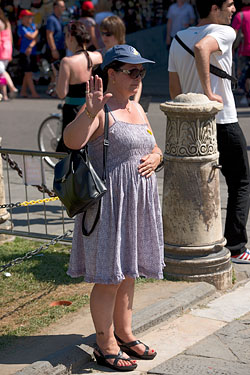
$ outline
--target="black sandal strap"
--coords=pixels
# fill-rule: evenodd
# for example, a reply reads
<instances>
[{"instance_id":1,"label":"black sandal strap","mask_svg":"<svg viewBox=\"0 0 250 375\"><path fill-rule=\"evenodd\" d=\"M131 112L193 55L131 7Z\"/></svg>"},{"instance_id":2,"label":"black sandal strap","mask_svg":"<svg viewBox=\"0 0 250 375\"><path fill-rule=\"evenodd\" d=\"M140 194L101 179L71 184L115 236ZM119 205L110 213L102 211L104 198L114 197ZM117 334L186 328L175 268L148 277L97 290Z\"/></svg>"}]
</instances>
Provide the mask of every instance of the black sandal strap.
<instances>
[{"instance_id":1,"label":"black sandal strap","mask_svg":"<svg viewBox=\"0 0 250 375\"><path fill-rule=\"evenodd\" d=\"M122 343L122 346L129 348L139 344L143 344L142 343L140 340L136 340L128 343Z\"/></svg>"},{"instance_id":2,"label":"black sandal strap","mask_svg":"<svg viewBox=\"0 0 250 375\"><path fill-rule=\"evenodd\" d=\"M126 343L122 340L114 333L114 335L116 339L116 340L120 342L122 346L129 348L136 345L141 344L142 344L146 347L145 343L144 345L140 340L137 340Z\"/></svg>"},{"instance_id":3,"label":"black sandal strap","mask_svg":"<svg viewBox=\"0 0 250 375\"><path fill-rule=\"evenodd\" d=\"M96 343L94 346L94 350L96 350L102 358L106 359L104 360L111 359L115 359L114 362L115 365L117 365L119 360L123 360L131 362L131 358L129 357L127 358L123 357L123 353L121 349L116 356L116 354L110 354L104 355L100 348Z\"/></svg>"},{"instance_id":4,"label":"black sandal strap","mask_svg":"<svg viewBox=\"0 0 250 375\"><path fill-rule=\"evenodd\" d=\"M145 347L145 351L143 355L149 355L149 347L146 345L142 343Z\"/></svg>"},{"instance_id":5,"label":"black sandal strap","mask_svg":"<svg viewBox=\"0 0 250 375\"><path fill-rule=\"evenodd\" d=\"M105 355L102 356L106 359L115 359L115 358L119 360L120 359L126 359L121 355L123 355L123 351L122 353L121 349L117 355L113 354L109 354Z\"/></svg>"},{"instance_id":6,"label":"black sandal strap","mask_svg":"<svg viewBox=\"0 0 250 375\"><path fill-rule=\"evenodd\" d=\"M136 345L140 344L144 345L145 349L145 351L143 355L150 355L148 354L149 352L149 347L145 344L139 340L137 340L130 342L126 343L122 340L114 333L114 335L117 341L118 341L122 344L119 344L121 347L130 348Z\"/></svg>"}]
</instances>

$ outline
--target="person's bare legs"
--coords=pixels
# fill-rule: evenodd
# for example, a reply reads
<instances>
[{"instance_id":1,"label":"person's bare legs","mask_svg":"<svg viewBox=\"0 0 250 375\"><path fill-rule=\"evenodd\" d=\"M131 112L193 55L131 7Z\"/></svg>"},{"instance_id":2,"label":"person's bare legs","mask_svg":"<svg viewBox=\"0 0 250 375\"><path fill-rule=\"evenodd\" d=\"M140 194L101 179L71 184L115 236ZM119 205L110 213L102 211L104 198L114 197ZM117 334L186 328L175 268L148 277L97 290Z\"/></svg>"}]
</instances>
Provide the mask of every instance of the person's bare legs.
<instances>
[{"instance_id":1,"label":"person's bare legs","mask_svg":"<svg viewBox=\"0 0 250 375\"><path fill-rule=\"evenodd\" d=\"M20 94L22 97L27 97L27 87L28 89L27 83L27 79L26 72L24 75L21 89Z\"/></svg>"},{"instance_id":2,"label":"person's bare legs","mask_svg":"<svg viewBox=\"0 0 250 375\"><path fill-rule=\"evenodd\" d=\"M132 332L132 310L134 294L135 280L127 276L121 284L117 292L113 318L114 320L115 332L120 339L126 343L137 340L136 339ZM136 345L131 348L141 355L145 353L145 346L141 344ZM155 353L154 349L149 349L148 355Z\"/></svg>"},{"instance_id":3,"label":"person's bare legs","mask_svg":"<svg viewBox=\"0 0 250 375\"><path fill-rule=\"evenodd\" d=\"M27 85L31 93L31 97L34 98L39 98L39 96L37 92L36 91L32 76L32 72L27 72L25 73Z\"/></svg>"},{"instance_id":4,"label":"person's bare legs","mask_svg":"<svg viewBox=\"0 0 250 375\"><path fill-rule=\"evenodd\" d=\"M4 101L8 101L7 88L7 86L5 85L1 85L1 92L3 97L2 100Z\"/></svg>"},{"instance_id":5,"label":"person's bare legs","mask_svg":"<svg viewBox=\"0 0 250 375\"><path fill-rule=\"evenodd\" d=\"M15 86L12 80L12 79L7 71L4 71L3 76L4 74L5 79L6 79L9 90L9 91L14 93L18 92L18 90Z\"/></svg>"},{"instance_id":6,"label":"person's bare legs","mask_svg":"<svg viewBox=\"0 0 250 375\"><path fill-rule=\"evenodd\" d=\"M117 293L119 289L121 284L116 285L112 284L111 285L101 284L95 284L92 290L90 298L90 309L96 332L96 341L101 350L104 355L111 354L118 354L120 349L114 336L113 317L114 310ZM122 366L131 365L131 362L119 360L118 365ZM110 358L109 362L113 364L114 360ZM124 358L128 357L124 352Z\"/></svg>"}]
</instances>

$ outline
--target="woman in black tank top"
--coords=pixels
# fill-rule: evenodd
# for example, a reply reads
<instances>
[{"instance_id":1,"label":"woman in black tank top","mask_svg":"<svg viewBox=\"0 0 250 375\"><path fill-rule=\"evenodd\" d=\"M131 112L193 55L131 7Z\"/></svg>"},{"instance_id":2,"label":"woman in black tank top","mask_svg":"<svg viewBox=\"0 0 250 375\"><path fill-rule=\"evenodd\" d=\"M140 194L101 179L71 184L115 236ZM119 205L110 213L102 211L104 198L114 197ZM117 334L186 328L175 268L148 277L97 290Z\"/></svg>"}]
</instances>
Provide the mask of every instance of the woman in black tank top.
<instances>
[{"instance_id":1,"label":"woman in black tank top","mask_svg":"<svg viewBox=\"0 0 250 375\"><path fill-rule=\"evenodd\" d=\"M89 80L92 73L92 69L93 65L98 64L102 62L102 55L98 52L89 52L85 49L90 37L84 25L78 21L73 21L68 24L65 39L67 47L74 55L65 57L61 61L59 68L59 72L56 72L55 66L52 67L57 76L56 89L58 97L65 100L63 107L63 120L62 133L66 126L72 121L73 121L81 107L85 104L86 81ZM69 152L69 149L64 144L62 135L56 150L58 152ZM84 74L78 74L79 70L82 66L86 71ZM79 59L78 55L84 55L84 58ZM79 75L79 82L75 82L78 75Z\"/></svg>"}]
</instances>

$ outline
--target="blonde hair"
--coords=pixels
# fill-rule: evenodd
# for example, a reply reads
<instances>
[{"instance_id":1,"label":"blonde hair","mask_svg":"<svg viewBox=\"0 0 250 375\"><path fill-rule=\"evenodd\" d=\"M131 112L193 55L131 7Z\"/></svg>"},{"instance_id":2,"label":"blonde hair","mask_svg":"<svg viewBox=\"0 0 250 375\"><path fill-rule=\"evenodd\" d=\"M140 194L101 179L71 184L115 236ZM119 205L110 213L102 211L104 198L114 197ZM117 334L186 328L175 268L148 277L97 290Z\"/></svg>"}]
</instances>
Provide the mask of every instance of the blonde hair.
<instances>
[{"instance_id":1,"label":"blonde hair","mask_svg":"<svg viewBox=\"0 0 250 375\"><path fill-rule=\"evenodd\" d=\"M124 23L120 17L116 16L111 16L107 17L101 22L100 27L100 31L104 31L108 32L113 35L114 35L118 42L118 44L125 44L126 28Z\"/></svg>"}]
</instances>

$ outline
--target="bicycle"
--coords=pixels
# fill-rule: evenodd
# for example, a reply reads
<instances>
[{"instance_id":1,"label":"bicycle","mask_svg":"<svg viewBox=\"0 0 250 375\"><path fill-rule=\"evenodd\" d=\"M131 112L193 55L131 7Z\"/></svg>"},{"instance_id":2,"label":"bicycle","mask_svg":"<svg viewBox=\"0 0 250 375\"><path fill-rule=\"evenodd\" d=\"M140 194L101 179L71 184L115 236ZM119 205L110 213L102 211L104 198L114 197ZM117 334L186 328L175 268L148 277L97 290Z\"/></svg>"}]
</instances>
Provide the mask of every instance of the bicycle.
<instances>
[{"instance_id":1,"label":"bicycle","mask_svg":"<svg viewBox=\"0 0 250 375\"><path fill-rule=\"evenodd\" d=\"M41 124L38 131L38 146L40 151L51 152L55 152L62 133L62 112L60 113L51 113ZM56 163L57 163L59 159L48 156L45 156L44 159L47 164L54 169ZM59 103L57 108L62 111L63 104Z\"/></svg>"}]
</instances>

